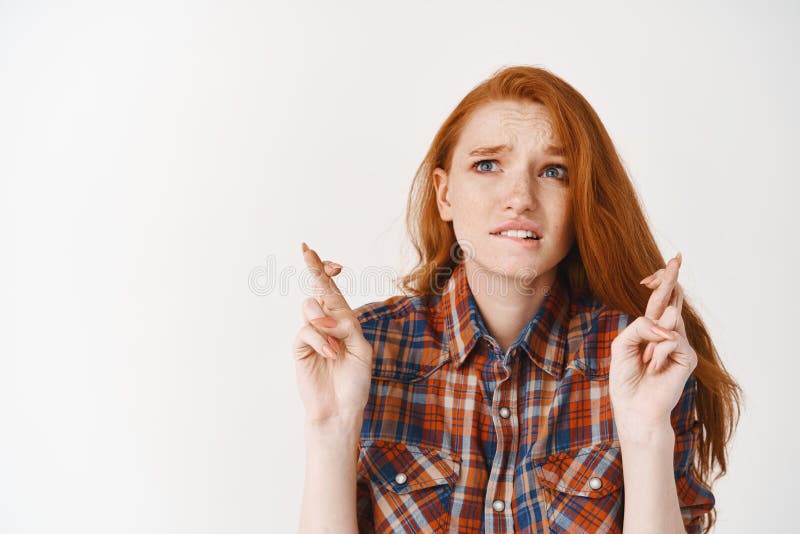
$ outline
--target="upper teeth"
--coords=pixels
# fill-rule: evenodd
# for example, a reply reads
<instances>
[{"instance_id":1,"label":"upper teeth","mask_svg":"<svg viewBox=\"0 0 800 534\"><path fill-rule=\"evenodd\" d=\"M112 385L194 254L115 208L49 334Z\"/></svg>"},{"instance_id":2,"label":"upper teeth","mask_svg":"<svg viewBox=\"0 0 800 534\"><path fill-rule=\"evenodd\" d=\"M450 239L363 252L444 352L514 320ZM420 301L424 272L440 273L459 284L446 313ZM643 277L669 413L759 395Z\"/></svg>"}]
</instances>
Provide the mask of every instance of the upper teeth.
<instances>
[{"instance_id":1,"label":"upper teeth","mask_svg":"<svg viewBox=\"0 0 800 534\"><path fill-rule=\"evenodd\" d=\"M500 232L500 235L503 235L513 237L522 238L529 237L537 239L540 237L533 232L525 230L509 230Z\"/></svg>"}]
</instances>

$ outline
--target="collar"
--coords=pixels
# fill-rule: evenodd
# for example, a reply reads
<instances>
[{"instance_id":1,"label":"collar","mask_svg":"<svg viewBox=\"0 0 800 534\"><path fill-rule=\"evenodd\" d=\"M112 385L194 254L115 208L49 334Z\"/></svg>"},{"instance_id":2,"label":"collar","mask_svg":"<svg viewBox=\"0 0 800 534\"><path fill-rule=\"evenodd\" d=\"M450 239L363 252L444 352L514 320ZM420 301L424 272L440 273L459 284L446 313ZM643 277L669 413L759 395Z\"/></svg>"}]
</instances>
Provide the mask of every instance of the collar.
<instances>
[{"instance_id":1,"label":"collar","mask_svg":"<svg viewBox=\"0 0 800 534\"><path fill-rule=\"evenodd\" d=\"M543 301L536 314L522 331L516 341L509 347L509 351L518 346L534 363L553 376L560 377L563 371L568 347L570 299L568 289L558 277ZM456 264L443 294L441 312L444 316L444 322L450 355L457 368L461 366L472 351L478 340L483 336L490 343L497 343L487 331L473 295L469 286L463 261Z\"/></svg>"}]
</instances>

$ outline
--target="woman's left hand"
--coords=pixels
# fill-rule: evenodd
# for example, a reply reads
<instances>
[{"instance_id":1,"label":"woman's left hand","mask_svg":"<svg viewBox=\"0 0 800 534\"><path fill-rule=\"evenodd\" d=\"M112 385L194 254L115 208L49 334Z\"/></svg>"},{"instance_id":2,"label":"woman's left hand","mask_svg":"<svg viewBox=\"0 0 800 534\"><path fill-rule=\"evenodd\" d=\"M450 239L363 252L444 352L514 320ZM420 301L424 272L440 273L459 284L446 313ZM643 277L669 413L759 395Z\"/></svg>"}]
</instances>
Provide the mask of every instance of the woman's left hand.
<instances>
[{"instance_id":1,"label":"woman's left hand","mask_svg":"<svg viewBox=\"0 0 800 534\"><path fill-rule=\"evenodd\" d=\"M643 432L669 423L670 413L679 400L686 382L697 364L697 354L689 344L681 315L683 295L677 280L682 258L678 255L668 262L667 266L641 281L652 290L645 315L635 319L612 341L609 377L610 396L618 431L634 429ZM647 343L646 348L641 350L642 343Z\"/></svg>"}]
</instances>

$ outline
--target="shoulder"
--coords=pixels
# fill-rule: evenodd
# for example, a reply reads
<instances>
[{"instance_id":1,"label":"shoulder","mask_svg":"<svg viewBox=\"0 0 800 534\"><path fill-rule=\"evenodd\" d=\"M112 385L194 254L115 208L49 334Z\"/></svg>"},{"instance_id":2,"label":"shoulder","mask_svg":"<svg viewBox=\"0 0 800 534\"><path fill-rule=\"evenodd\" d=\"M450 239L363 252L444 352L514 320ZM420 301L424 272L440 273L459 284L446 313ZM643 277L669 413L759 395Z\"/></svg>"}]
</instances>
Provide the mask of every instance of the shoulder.
<instances>
[{"instance_id":1,"label":"shoulder","mask_svg":"<svg viewBox=\"0 0 800 534\"><path fill-rule=\"evenodd\" d=\"M415 304L411 299L415 298L402 295L396 295L383 300L370 302L360 305L353 310L359 322L362 326L371 322L378 322L396 319L401 319L412 312Z\"/></svg>"},{"instance_id":2,"label":"shoulder","mask_svg":"<svg viewBox=\"0 0 800 534\"><path fill-rule=\"evenodd\" d=\"M442 357L446 355L442 350L444 322L441 316L440 297L436 295L410 296L404 295L395 295L383 300L370 302L357 307L354 311L365 339L373 345L373 377L400 380L410 380L425 374L434 367L442 363Z\"/></svg>"},{"instance_id":3,"label":"shoulder","mask_svg":"<svg viewBox=\"0 0 800 534\"><path fill-rule=\"evenodd\" d=\"M568 343L569 347L568 366L577 368L589 377L606 378L610 367L611 349L611 343L636 317L596 299L577 299L572 305L568 332Z\"/></svg>"}]
</instances>

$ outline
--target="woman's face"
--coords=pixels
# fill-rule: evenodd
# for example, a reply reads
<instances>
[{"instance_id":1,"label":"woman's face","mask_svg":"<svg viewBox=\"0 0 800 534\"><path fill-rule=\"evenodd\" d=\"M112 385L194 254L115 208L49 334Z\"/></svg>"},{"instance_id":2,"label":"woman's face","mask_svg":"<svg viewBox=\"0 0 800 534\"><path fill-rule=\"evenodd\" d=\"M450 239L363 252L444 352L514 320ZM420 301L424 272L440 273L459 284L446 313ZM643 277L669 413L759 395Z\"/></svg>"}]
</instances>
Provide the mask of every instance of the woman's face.
<instances>
[{"instance_id":1,"label":"woman's face","mask_svg":"<svg viewBox=\"0 0 800 534\"><path fill-rule=\"evenodd\" d=\"M477 109L469 120L455 147L450 173L438 168L433 172L440 216L445 221L452 221L456 238L466 254L465 262L472 262L471 267L530 282L532 276L549 282L554 280L558 263L566 256L574 240L571 209L568 200L566 159L558 154L559 140L555 135L548 110L540 103L502 100L489 103ZM495 230L506 222L516 229L531 226L538 229L539 241L497 235Z\"/></svg>"}]
</instances>

